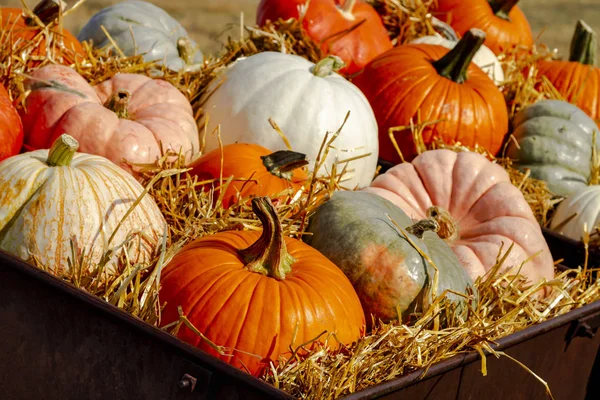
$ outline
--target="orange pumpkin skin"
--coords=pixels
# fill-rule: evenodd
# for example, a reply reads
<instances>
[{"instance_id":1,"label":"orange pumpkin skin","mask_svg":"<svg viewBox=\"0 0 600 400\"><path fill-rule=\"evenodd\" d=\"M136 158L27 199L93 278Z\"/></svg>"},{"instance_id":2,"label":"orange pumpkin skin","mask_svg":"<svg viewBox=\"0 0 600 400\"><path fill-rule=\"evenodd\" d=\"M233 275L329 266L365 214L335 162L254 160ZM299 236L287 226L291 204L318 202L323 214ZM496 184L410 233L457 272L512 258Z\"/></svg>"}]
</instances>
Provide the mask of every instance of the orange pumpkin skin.
<instances>
[{"instance_id":1,"label":"orange pumpkin skin","mask_svg":"<svg viewBox=\"0 0 600 400\"><path fill-rule=\"evenodd\" d=\"M367 63L380 54L392 48L393 45L379 15L371 5L361 0L356 1L352 0L341 1L335 0L311 0L302 21L307 34L316 42L320 44L321 50L326 54L333 54L339 56L347 65L338 72L345 74L354 74L360 71ZM284 0L263 0L259 6L258 23L262 25L267 20L277 20L277 18L299 18L297 3ZM351 9L344 12L346 2ZM356 27L360 22L361 26Z\"/></svg>"},{"instance_id":2,"label":"orange pumpkin skin","mask_svg":"<svg viewBox=\"0 0 600 400\"><path fill-rule=\"evenodd\" d=\"M423 44L410 44L397 47L379 56L366 66L362 73L353 79L353 83L361 89L369 101L375 113L379 128L380 158L397 164L401 160L388 134L390 128L410 125L411 119L416 123L423 122L442 121L426 126L422 134L425 145L431 144L436 136L448 144L457 142L473 148L477 143L495 155L500 149L508 129L508 113L504 97L489 77L474 63L470 63L466 72L467 78L463 83L457 83L440 75L431 63L447 55L450 51L442 46ZM410 129L394 132L394 137L406 161L412 160L417 154L416 147Z\"/></svg>"},{"instance_id":3,"label":"orange pumpkin skin","mask_svg":"<svg viewBox=\"0 0 600 400\"><path fill-rule=\"evenodd\" d=\"M506 0L496 1L498 3L513 3L505 18L496 15L488 0L437 0L437 4L432 7L431 12L438 18L451 25L458 34L462 35L471 28L479 28L488 34L484 44L488 47L497 55L509 50L518 45L524 46L528 48L532 46L534 41L530 25L522 10L516 5L517 1Z\"/></svg>"},{"instance_id":4,"label":"orange pumpkin skin","mask_svg":"<svg viewBox=\"0 0 600 400\"><path fill-rule=\"evenodd\" d=\"M33 57L47 57L47 45L46 36L35 22L28 24L28 20L24 15L23 9L17 8L0 8L0 30L10 31L12 35L12 40L14 44L19 39L22 43L19 47L26 43L33 41L37 43L30 55L27 65L30 69L39 66L43 60L37 60ZM85 52L80 42L67 29L60 29L54 24L50 30L53 37L54 45L57 49L56 56L54 61L67 65L74 63L77 56L85 57ZM56 18L57 14L50 14L41 18L43 23L48 24ZM52 3L52 1L42 0L38 7L45 3Z\"/></svg>"},{"instance_id":5,"label":"orange pumpkin skin","mask_svg":"<svg viewBox=\"0 0 600 400\"><path fill-rule=\"evenodd\" d=\"M233 177L223 195L222 203L224 208L228 208L240 199L252 196L275 196L289 189L294 192L300 189L309 177L303 169L295 169L290 180L279 177L268 171L260 157L270 156L273 152L259 145L243 143L236 143L224 146L220 149L216 149L203 155L191 163L188 167L193 169L188 174L198 177L198 181L209 180L216 180L212 183L205 185L205 189L212 187L216 189L220 186L220 177L222 176L224 184L228 178ZM218 190L215 194L216 199L222 194Z\"/></svg>"},{"instance_id":6,"label":"orange pumpkin skin","mask_svg":"<svg viewBox=\"0 0 600 400\"><path fill-rule=\"evenodd\" d=\"M0 85L0 161L15 155L19 154L23 141L23 129L20 117L17 111L14 107L7 91L4 86Z\"/></svg>"},{"instance_id":7,"label":"orange pumpkin skin","mask_svg":"<svg viewBox=\"0 0 600 400\"><path fill-rule=\"evenodd\" d=\"M166 325L179 319L177 307L181 306L183 312L193 325L214 344L237 350L228 352L234 356L221 355L186 326L180 328L177 335L180 339L256 376L261 375L269 360L277 361L280 356L288 357L290 344L297 345L314 339L325 330L336 333L336 337L343 343L349 344L364 334L365 321L364 312L354 289L342 271L315 249L295 239L285 237L287 250L296 260L286 278L281 280L246 270L237 250L246 248L258 240L260 233L247 231L227 231L198 239L188 245L174 257L162 274L160 296L161 304L166 303L162 316L162 324ZM339 344L330 337L328 345L335 349Z\"/></svg>"}]
</instances>

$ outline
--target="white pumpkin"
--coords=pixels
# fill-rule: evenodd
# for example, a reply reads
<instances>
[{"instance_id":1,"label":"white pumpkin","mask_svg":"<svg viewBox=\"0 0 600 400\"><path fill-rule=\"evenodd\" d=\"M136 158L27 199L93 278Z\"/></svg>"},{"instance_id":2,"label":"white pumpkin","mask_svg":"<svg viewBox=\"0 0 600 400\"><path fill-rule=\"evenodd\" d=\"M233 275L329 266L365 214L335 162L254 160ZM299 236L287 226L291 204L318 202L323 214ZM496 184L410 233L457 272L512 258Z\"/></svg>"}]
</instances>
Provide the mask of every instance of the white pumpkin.
<instances>
[{"instance_id":1,"label":"white pumpkin","mask_svg":"<svg viewBox=\"0 0 600 400\"><path fill-rule=\"evenodd\" d=\"M473 58L472 62L482 69L494 82L498 86L504 82L504 72L501 63L493 52L487 47L487 46L482 45ZM458 41L449 40L437 34L430 36L425 36L415 39L409 43L414 44L425 44L440 45L452 50Z\"/></svg>"},{"instance_id":2,"label":"white pumpkin","mask_svg":"<svg viewBox=\"0 0 600 400\"><path fill-rule=\"evenodd\" d=\"M591 233L597 228L600 223L600 185L591 185L579 189L572 193L559 204L550 224L550 229L556 232L578 241L582 240L584 233L584 224L587 224L587 233Z\"/></svg>"},{"instance_id":3,"label":"white pumpkin","mask_svg":"<svg viewBox=\"0 0 600 400\"><path fill-rule=\"evenodd\" d=\"M24 153L9 158L0 163L0 249L29 262L33 255L53 274L69 273L67 259L71 257L70 239L74 239L77 247L85 252L88 262L97 263L106 251L112 249L115 253L107 266L107 272L115 272L115 259L122 251L121 245L126 241L129 258L134 262L148 260L165 231L166 222L154 200L146 194L117 230L117 226L144 189L130 174L107 159L99 156L76 152L79 142L67 135L61 135L51 148ZM142 234L127 242L127 236L138 232ZM114 232L114 237L109 244L109 239Z\"/></svg>"},{"instance_id":4,"label":"white pumpkin","mask_svg":"<svg viewBox=\"0 0 600 400\"><path fill-rule=\"evenodd\" d=\"M344 188L367 187L375 175L379 147L378 142L378 126L372 109L368 101L358 88L340 75L332 71L341 60L336 57L328 57L316 65L299 56L275 52L262 52L240 60L225 69L222 76L216 79L208 90L211 94L204 106L205 117L208 121L205 153L220 147L215 130L218 124L223 145L234 143L254 143L274 151L285 149L285 142L269 123L269 117L280 127L294 151L306 154L313 168L326 132L334 133L341 127L349 110L350 115L340 134L334 142L324 165L318 172L322 175L330 175L334 162L371 153L368 156L349 162L342 183ZM337 167L338 174L345 165L340 163Z\"/></svg>"}]
</instances>

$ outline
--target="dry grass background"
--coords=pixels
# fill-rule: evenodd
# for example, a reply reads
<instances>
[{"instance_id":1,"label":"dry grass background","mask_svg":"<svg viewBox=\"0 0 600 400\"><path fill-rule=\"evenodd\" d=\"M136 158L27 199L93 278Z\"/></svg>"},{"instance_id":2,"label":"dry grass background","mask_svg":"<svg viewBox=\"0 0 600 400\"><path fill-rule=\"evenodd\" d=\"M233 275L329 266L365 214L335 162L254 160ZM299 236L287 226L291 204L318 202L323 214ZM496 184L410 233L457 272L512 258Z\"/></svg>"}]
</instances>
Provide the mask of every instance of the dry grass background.
<instances>
[{"instance_id":1,"label":"dry grass background","mask_svg":"<svg viewBox=\"0 0 600 400\"><path fill-rule=\"evenodd\" d=\"M253 24L255 20L256 10L259 0L147 0L166 10L184 26L195 40L199 42L205 53L214 53L220 50L228 35L233 36L239 36L240 13L243 13L246 24ZM521 0L519 4L526 14L531 24L535 35L542 33L540 41L553 48L558 48L561 54L567 54L570 40L576 21L581 18L600 32L600 0ZM66 20L67 28L76 34L94 13L107 6L120 2L117 0L86 0L84 4ZM22 0L0 0L1 6L20 6ZM36 4L36 0L25 0L28 5L32 7ZM77 0L66 0L71 7Z\"/></svg>"}]
</instances>

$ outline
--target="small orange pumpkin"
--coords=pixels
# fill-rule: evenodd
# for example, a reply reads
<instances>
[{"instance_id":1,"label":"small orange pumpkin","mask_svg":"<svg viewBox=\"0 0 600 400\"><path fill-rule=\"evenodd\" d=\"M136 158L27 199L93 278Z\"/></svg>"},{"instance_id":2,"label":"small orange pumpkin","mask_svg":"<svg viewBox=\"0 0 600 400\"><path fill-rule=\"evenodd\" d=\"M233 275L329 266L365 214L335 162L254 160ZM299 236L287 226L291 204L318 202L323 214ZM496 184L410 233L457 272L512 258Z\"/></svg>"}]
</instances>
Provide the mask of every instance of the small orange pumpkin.
<instances>
[{"instance_id":1,"label":"small orange pumpkin","mask_svg":"<svg viewBox=\"0 0 600 400\"><path fill-rule=\"evenodd\" d=\"M364 335L365 323L364 312L356 292L342 271L318 251L301 241L284 236L276 211L268 197L257 197L252 200L253 210L263 224L262 233L251 231L227 231L195 240L180 251L166 267L161 278L160 301L166 304L162 315L163 327L179 320L179 305L186 318L212 343L232 349L228 355L222 355L184 324L176 333L180 339L254 375L260 375L269 361L277 362L280 356L289 357L290 347L314 340L318 337L321 342L327 335L318 336L325 331L335 334L340 343L349 344ZM336 339L330 339L327 343L333 349L339 345Z\"/></svg>"}]
</instances>

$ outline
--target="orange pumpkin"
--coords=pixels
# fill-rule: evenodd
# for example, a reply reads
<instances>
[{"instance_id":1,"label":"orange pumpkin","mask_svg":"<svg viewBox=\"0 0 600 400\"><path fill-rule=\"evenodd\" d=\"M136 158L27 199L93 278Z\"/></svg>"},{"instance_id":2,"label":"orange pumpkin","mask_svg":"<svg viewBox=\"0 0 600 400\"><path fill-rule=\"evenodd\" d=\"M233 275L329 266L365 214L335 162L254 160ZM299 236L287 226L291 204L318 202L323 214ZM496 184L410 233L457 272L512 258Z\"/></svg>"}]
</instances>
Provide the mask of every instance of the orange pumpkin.
<instances>
[{"instance_id":1,"label":"orange pumpkin","mask_svg":"<svg viewBox=\"0 0 600 400\"><path fill-rule=\"evenodd\" d=\"M520 0L437 0L437 4L432 7L431 12L452 27L460 35L464 35L470 28L478 28L487 33L485 44L497 55L513 48L519 44L528 48L532 46L534 42L530 25L525 15L516 4Z\"/></svg>"},{"instance_id":2,"label":"orange pumpkin","mask_svg":"<svg viewBox=\"0 0 600 400\"><path fill-rule=\"evenodd\" d=\"M564 99L580 108L598 124L600 117L600 68L596 67L596 49L597 45L596 34L586 23L580 20L577 23L571 43L569 61L550 61L540 60L537 65L540 76L545 76L553 84Z\"/></svg>"},{"instance_id":3,"label":"orange pumpkin","mask_svg":"<svg viewBox=\"0 0 600 400\"><path fill-rule=\"evenodd\" d=\"M363 91L374 110L379 127L379 157L389 162L401 162L400 158L389 135L390 128L408 126L413 122L428 122L422 133L424 144L428 145L437 137L449 144L459 142L464 145L474 147L477 143L495 155L500 149L508 128L508 113L504 97L487 74L470 61L485 39L485 33L476 29L467 32L451 51L439 45L413 44L399 46L377 57L352 81ZM405 160L410 161L418 154L410 129L394 131L394 136Z\"/></svg>"},{"instance_id":4,"label":"orange pumpkin","mask_svg":"<svg viewBox=\"0 0 600 400\"><path fill-rule=\"evenodd\" d=\"M228 208L239 200L253 196L275 196L283 193L290 194L300 189L309 177L300 167L308 164L305 154L282 150L275 153L259 145L243 143L234 143L209 152L192 162L188 167L192 168L190 175L197 176L199 181L206 180L215 180L205 187L212 187L216 189L216 197L220 196L221 178L224 185L229 177L234 177L226 189L222 201L223 207Z\"/></svg>"},{"instance_id":5,"label":"orange pumpkin","mask_svg":"<svg viewBox=\"0 0 600 400\"><path fill-rule=\"evenodd\" d=\"M0 161L18 154L21 148L23 141L23 129L20 117L13 105L6 89L0 83Z\"/></svg>"},{"instance_id":6,"label":"orange pumpkin","mask_svg":"<svg viewBox=\"0 0 600 400\"><path fill-rule=\"evenodd\" d=\"M182 326L176 334L180 339L254 375L260 375L269 361L276 362L280 356L288 357L290 348L315 339L324 331L334 332L338 340L347 345L364 335L365 323L364 312L354 288L340 269L316 250L301 241L284 236L276 211L268 197L259 197L252 200L253 209L263 224L262 233L251 231L227 231L195 240L179 252L164 270L161 280L160 301L166 304L162 316L163 326L179 320L178 307L195 327L214 344L232 349L228 355L221 355L204 340L186 326ZM340 344L332 337L327 344L334 349Z\"/></svg>"},{"instance_id":7,"label":"orange pumpkin","mask_svg":"<svg viewBox=\"0 0 600 400\"><path fill-rule=\"evenodd\" d=\"M33 41L35 44L29 55L27 66L31 68L41 65L42 59L48 57L48 37L35 19L29 16L21 8L0 8L0 30L11 32L13 44L17 44L17 50L27 46ZM50 48L55 48L53 61L67 65L72 64L75 60L77 55L84 56L85 52L80 42L68 30L59 28L56 23L48 30L53 38ZM43 25L47 25L57 20L63 3L61 0L42 0L32 11Z\"/></svg>"}]
</instances>

